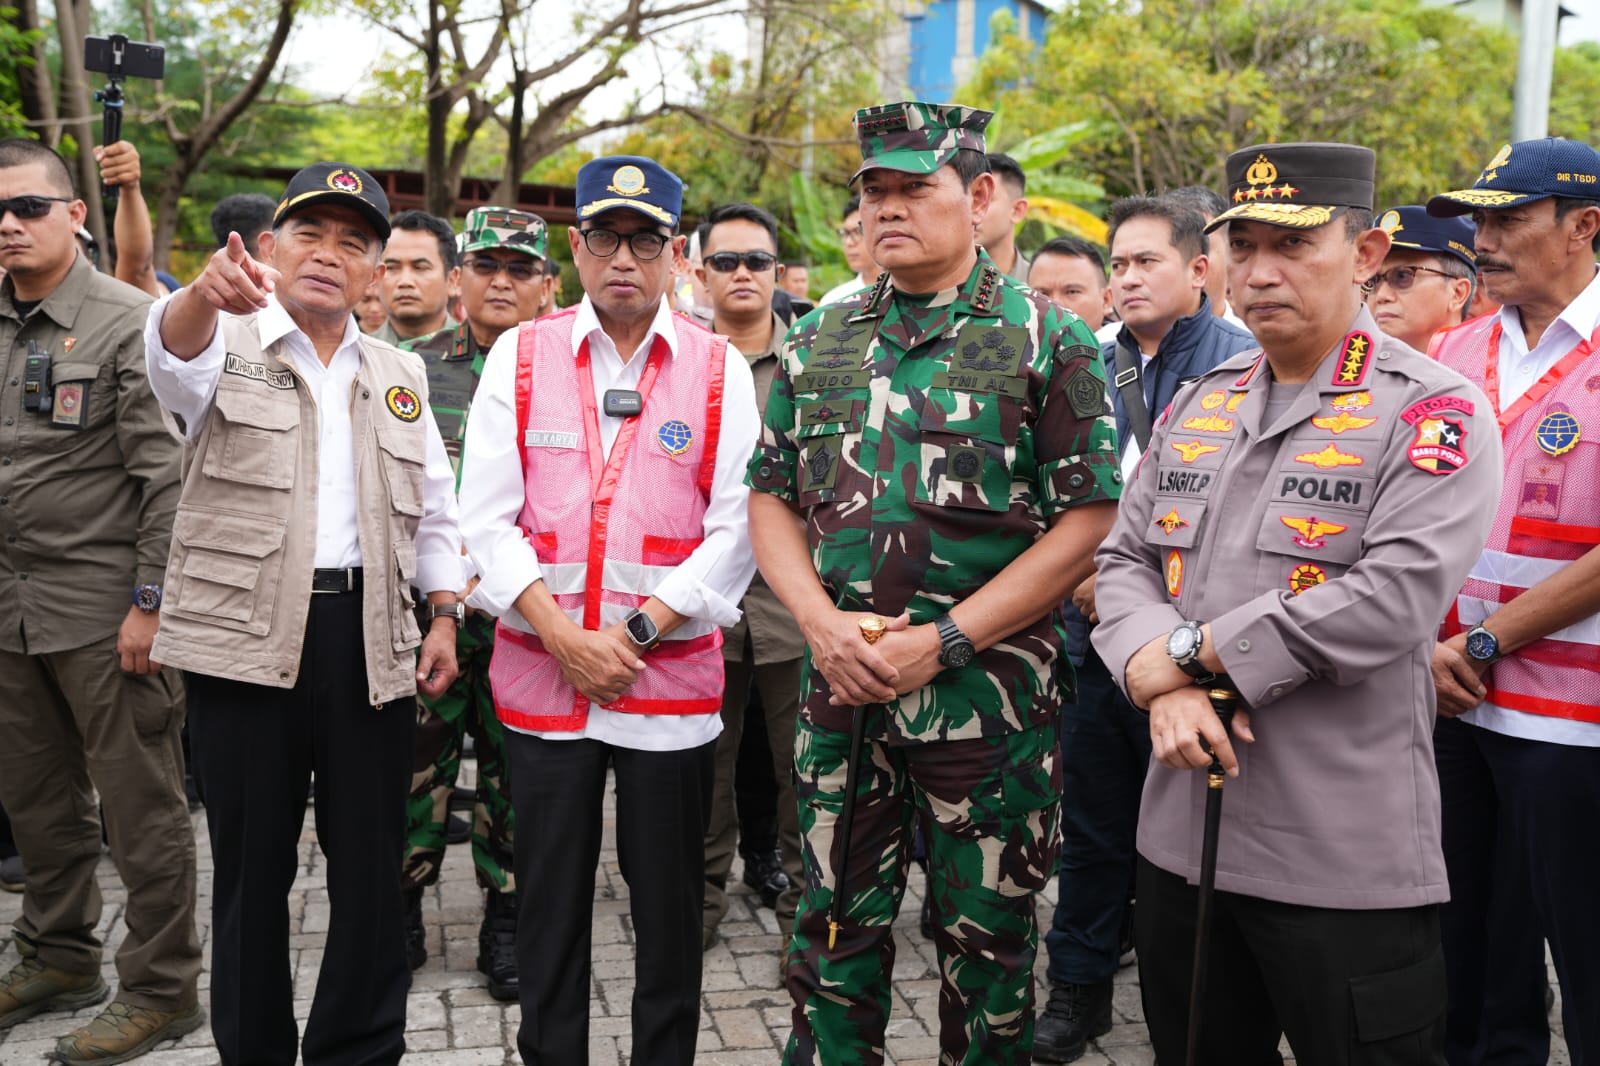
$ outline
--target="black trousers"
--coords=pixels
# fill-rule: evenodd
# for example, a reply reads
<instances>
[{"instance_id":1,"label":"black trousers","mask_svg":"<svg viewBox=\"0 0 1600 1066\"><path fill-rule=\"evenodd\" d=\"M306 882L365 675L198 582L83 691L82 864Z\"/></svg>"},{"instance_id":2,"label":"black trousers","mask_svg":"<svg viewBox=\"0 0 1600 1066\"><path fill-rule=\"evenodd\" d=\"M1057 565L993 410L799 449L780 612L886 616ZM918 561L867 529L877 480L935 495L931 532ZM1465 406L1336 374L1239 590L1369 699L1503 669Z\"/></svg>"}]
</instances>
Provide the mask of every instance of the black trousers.
<instances>
[{"instance_id":1,"label":"black trousers","mask_svg":"<svg viewBox=\"0 0 1600 1066\"><path fill-rule=\"evenodd\" d=\"M704 837L709 820L716 742L681 751L635 751L591 740L551 741L508 730L506 744L516 822L515 866L519 903L517 946L521 1013L518 1048L525 1066L581 1066L587 1062L590 1003L590 946L595 875L601 844L603 798L608 765L616 770L616 836L621 873L628 886L636 950L630 1062L635 1066L692 1066L698 1030L702 964L701 933L704 884Z\"/></svg>"},{"instance_id":2,"label":"black trousers","mask_svg":"<svg viewBox=\"0 0 1600 1066\"><path fill-rule=\"evenodd\" d=\"M1280 1066L1279 1039L1286 1034L1299 1066L1443 1066L1445 983L1437 906L1361 911L1303 907L1218 891L1215 898L1198 1062L1211 1066ZM1136 935L1144 1011L1157 1061L1163 1066L1184 1064L1198 889L1141 856L1138 861Z\"/></svg>"},{"instance_id":3,"label":"black trousers","mask_svg":"<svg viewBox=\"0 0 1600 1066\"><path fill-rule=\"evenodd\" d=\"M214 865L211 1006L212 1028L224 1066L294 1066L299 1035L293 1013L288 896L299 866L298 847L313 772L317 839L326 860L325 878L330 911L326 945L301 1051L305 1066L373 1066L397 1063L404 1052L404 1023L410 972L403 952L400 878L416 704L410 697L374 708L368 700L359 593L312 596L298 681L293 689L279 689L191 674L188 692L192 745L205 798Z\"/></svg>"},{"instance_id":4,"label":"black trousers","mask_svg":"<svg viewBox=\"0 0 1600 1066\"><path fill-rule=\"evenodd\" d=\"M1450 1066L1542 1066L1549 1057L1550 1035L1544 999L1547 982L1544 939L1532 900L1531 879L1508 812L1500 802L1495 777L1478 744L1479 738L1495 736L1457 719L1440 717L1433 733L1443 806L1443 845L1450 874L1451 899L1440 909L1449 991L1445 1052Z\"/></svg>"},{"instance_id":5,"label":"black trousers","mask_svg":"<svg viewBox=\"0 0 1600 1066\"><path fill-rule=\"evenodd\" d=\"M1531 1026L1526 1000L1533 990L1527 964L1512 974L1496 971L1500 939L1498 892L1513 891L1511 906L1531 905L1539 936L1548 941L1562 995L1564 1035L1573 1066L1600 1064L1600 911L1594 898L1600 879L1600 749L1526 740L1455 721L1458 730L1435 730L1460 742L1439 750L1446 853L1452 898L1446 909L1445 946L1453 997L1483 996L1462 1009L1487 1013L1489 1005L1519 995L1524 1005L1520 1015ZM1447 754L1470 762L1447 767Z\"/></svg>"}]
</instances>

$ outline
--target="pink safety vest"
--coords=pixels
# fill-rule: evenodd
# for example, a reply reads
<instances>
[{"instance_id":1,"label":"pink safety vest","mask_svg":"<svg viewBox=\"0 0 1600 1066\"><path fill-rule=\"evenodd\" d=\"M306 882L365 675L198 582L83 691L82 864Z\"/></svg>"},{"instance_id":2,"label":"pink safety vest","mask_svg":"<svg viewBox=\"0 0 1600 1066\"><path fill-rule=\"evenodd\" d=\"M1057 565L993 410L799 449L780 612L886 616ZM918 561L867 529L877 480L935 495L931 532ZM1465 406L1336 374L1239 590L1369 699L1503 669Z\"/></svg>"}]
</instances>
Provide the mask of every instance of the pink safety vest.
<instances>
[{"instance_id":1,"label":"pink safety vest","mask_svg":"<svg viewBox=\"0 0 1600 1066\"><path fill-rule=\"evenodd\" d=\"M1589 358L1600 343L1600 330L1563 357L1521 397L1502 410L1498 389L1501 324L1497 314L1488 314L1436 335L1428 353L1481 387L1489 398L1502 433L1506 476L1496 518L1485 550L1474 565L1440 632L1445 638L1469 629L1540 581L1556 573L1600 543L1600 409L1600 361ZM1515 651L1492 666L1486 678L1488 703L1520 712L1600 723L1600 615L1593 615Z\"/></svg>"},{"instance_id":2,"label":"pink safety vest","mask_svg":"<svg viewBox=\"0 0 1600 1066\"><path fill-rule=\"evenodd\" d=\"M648 599L661 581L703 541L703 518L710 495L720 430L726 340L676 315L677 355L657 336L641 377L642 413L623 422L607 458L602 450L587 338L573 359L571 340L576 307L519 326L515 400L526 490L518 524L536 552L548 590L570 619L591 631L615 624ZM590 701L562 678L560 666L537 636L499 624L489 674L499 720L528 731L582 731ZM685 715L719 712L724 680L719 627L693 618L643 656L650 666L628 692L605 709L624 713Z\"/></svg>"}]
</instances>

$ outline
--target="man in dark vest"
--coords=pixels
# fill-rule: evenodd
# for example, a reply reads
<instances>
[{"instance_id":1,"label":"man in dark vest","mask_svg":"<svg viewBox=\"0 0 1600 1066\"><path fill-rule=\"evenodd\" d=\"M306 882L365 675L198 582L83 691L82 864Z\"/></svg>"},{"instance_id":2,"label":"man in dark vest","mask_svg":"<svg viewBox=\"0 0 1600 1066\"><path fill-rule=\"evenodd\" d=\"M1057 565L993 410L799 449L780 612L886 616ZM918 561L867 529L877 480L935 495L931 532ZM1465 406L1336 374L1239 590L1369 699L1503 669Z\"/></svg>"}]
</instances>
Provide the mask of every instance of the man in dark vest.
<instances>
[{"instance_id":1,"label":"man in dark vest","mask_svg":"<svg viewBox=\"0 0 1600 1066\"><path fill-rule=\"evenodd\" d=\"M421 908L423 890L437 880L445 849L448 806L460 766L465 736L472 735L478 761L476 797L470 843L478 882L488 895L480 932L478 967L488 978L490 993L498 999L516 1000L518 993L515 959L516 899L512 867L513 815L504 773L504 745L487 677L495 622L490 616L472 610L459 632L456 651L461 674L440 698L419 700L413 778L407 816L407 842L402 881L406 896L406 950L413 970L428 957ZM479 207L468 213L463 233L461 287L465 321L404 345L422 356L428 374L432 409L458 475L467 414L488 350L503 332L535 317L554 282L543 270L547 252L547 224L535 214L499 207Z\"/></svg>"}]
</instances>

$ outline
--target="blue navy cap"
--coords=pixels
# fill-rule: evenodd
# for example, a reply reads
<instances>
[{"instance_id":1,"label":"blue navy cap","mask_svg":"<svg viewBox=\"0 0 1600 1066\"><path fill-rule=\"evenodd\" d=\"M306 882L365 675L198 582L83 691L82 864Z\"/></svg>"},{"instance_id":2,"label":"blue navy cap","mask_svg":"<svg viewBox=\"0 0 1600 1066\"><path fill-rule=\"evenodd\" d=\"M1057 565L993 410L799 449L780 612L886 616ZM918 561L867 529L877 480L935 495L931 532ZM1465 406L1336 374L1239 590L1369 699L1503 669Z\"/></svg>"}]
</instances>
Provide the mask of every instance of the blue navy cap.
<instances>
[{"instance_id":1,"label":"blue navy cap","mask_svg":"<svg viewBox=\"0 0 1600 1066\"><path fill-rule=\"evenodd\" d=\"M1442 218L1430 216L1422 205L1411 205L1389 209L1378 218L1377 226L1390 234L1392 247L1452 255L1461 260L1470 268L1476 269L1475 243L1475 225L1465 217L1455 216Z\"/></svg>"},{"instance_id":2,"label":"blue navy cap","mask_svg":"<svg viewBox=\"0 0 1600 1066\"><path fill-rule=\"evenodd\" d=\"M580 222L614 209L631 210L675 230L681 213L683 184L679 178L652 159L636 156L611 156L593 159L580 169L576 185L577 216Z\"/></svg>"},{"instance_id":3,"label":"blue navy cap","mask_svg":"<svg viewBox=\"0 0 1600 1066\"><path fill-rule=\"evenodd\" d=\"M1429 200L1427 210L1430 215L1442 217L1465 214L1477 209L1502 209L1551 197L1600 199L1600 151L1582 142L1553 137L1504 145L1487 164L1471 188L1443 193Z\"/></svg>"}]
</instances>

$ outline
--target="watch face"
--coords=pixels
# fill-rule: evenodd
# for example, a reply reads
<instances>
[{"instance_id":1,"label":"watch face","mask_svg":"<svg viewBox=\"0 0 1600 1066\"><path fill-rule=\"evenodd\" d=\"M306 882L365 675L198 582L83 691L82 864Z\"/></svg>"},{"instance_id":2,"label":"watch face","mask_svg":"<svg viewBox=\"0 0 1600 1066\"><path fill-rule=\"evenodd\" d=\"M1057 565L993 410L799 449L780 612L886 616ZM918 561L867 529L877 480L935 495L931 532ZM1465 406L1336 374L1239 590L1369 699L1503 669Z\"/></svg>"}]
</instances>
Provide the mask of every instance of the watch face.
<instances>
[{"instance_id":1,"label":"watch face","mask_svg":"<svg viewBox=\"0 0 1600 1066\"><path fill-rule=\"evenodd\" d=\"M1498 643L1494 635L1483 629L1476 629L1468 634L1466 640L1466 651L1469 657L1481 661L1487 661L1493 659L1498 649Z\"/></svg>"},{"instance_id":2,"label":"watch face","mask_svg":"<svg viewBox=\"0 0 1600 1066\"><path fill-rule=\"evenodd\" d=\"M942 656L946 666L960 668L971 662L975 655L975 649L971 642L964 639L953 643L945 649Z\"/></svg>"},{"instance_id":3,"label":"watch face","mask_svg":"<svg viewBox=\"0 0 1600 1066\"><path fill-rule=\"evenodd\" d=\"M638 612L628 617L626 621L626 627L630 635L636 643L643 646L651 644L657 639L657 629L651 618L642 612Z\"/></svg>"},{"instance_id":4,"label":"watch face","mask_svg":"<svg viewBox=\"0 0 1600 1066\"><path fill-rule=\"evenodd\" d=\"M159 609L162 599L162 590L160 586L153 585L139 586L135 591L134 604L143 612L150 613Z\"/></svg>"},{"instance_id":5,"label":"watch face","mask_svg":"<svg viewBox=\"0 0 1600 1066\"><path fill-rule=\"evenodd\" d=\"M1193 653L1195 646L1195 631L1186 625L1173 630L1169 637L1167 644L1167 650L1170 657L1176 660L1185 658Z\"/></svg>"}]
</instances>

